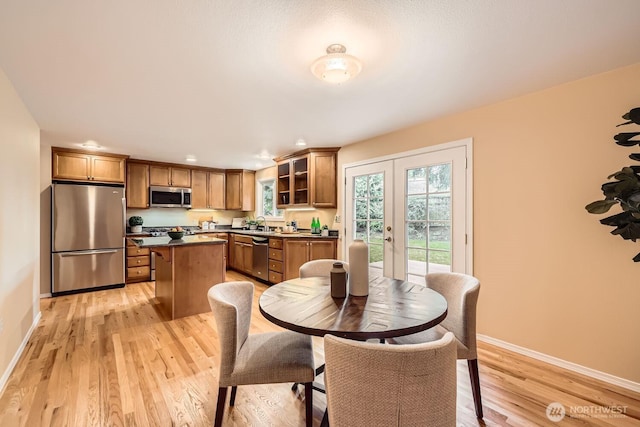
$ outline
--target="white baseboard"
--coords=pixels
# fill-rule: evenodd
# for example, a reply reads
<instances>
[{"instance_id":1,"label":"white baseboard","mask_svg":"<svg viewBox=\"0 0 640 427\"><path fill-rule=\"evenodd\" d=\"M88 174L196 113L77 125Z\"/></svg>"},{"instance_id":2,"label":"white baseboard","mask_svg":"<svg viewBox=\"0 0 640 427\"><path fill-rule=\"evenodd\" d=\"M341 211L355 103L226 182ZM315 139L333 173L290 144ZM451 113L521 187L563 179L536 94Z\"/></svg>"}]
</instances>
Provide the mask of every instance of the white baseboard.
<instances>
[{"instance_id":1,"label":"white baseboard","mask_svg":"<svg viewBox=\"0 0 640 427\"><path fill-rule=\"evenodd\" d=\"M38 312L33 322L21 344L16 352L13 357L9 365L5 371L0 379L0 397L4 392L4 390L9 378L20 358L33 332L37 326L41 317L41 312Z\"/></svg>"},{"instance_id":2,"label":"white baseboard","mask_svg":"<svg viewBox=\"0 0 640 427\"><path fill-rule=\"evenodd\" d=\"M548 363L552 365L590 377L614 385L640 393L640 383L622 378L600 371L580 365L539 352L484 335L478 334L477 336L478 340L500 347L525 356Z\"/></svg>"},{"instance_id":3,"label":"white baseboard","mask_svg":"<svg viewBox=\"0 0 640 427\"><path fill-rule=\"evenodd\" d=\"M51 298L52 296L52 294L50 293L42 293L44 294L40 294L40 299L47 298Z\"/></svg>"}]
</instances>

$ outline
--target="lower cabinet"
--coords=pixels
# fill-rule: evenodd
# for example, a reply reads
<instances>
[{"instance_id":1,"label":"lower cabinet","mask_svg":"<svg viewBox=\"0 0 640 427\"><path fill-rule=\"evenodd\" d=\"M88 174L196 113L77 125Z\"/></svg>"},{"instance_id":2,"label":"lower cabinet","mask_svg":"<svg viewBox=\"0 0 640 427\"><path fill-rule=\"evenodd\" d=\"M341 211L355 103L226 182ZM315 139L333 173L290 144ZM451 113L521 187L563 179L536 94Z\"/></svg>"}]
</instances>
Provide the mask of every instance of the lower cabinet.
<instances>
[{"instance_id":1,"label":"lower cabinet","mask_svg":"<svg viewBox=\"0 0 640 427\"><path fill-rule=\"evenodd\" d=\"M139 248L129 239L127 239L126 258L126 283L131 283L145 281L149 281L151 278L150 255L150 250L147 248Z\"/></svg>"},{"instance_id":2,"label":"lower cabinet","mask_svg":"<svg viewBox=\"0 0 640 427\"><path fill-rule=\"evenodd\" d=\"M233 268L241 272L251 275L253 263L253 245L251 236L234 235L233 256L232 255L233 264Z\"/></svg>"},{"instance_id":3,"label":"lower cabinet","mask_svg":"<svg viewBox=\"0 0 640 427\"><path fill-rule=\"evenodd\" d=\"M283 240L278 238L269 238L269 250L268 254L269 262L269 266L268 281L271 283L279 283L283 281L284 262L283 249Z\"/></svg>"},{"instance_id":4,"label":"lower cabinet","mask_svg":"<svg viewBox=\"0 0 640 427\"><path fill-rule=\"evenodd\" d=\"M284 280L287 280L299 277L299 268L305 263L312 260L323 259L336 259L336 239L321 240L317 238L309 239L302 239L296 238L294 239L284 239L284 246L283 255L285 260L284 267Z\"/></svg>"}]
</instances>

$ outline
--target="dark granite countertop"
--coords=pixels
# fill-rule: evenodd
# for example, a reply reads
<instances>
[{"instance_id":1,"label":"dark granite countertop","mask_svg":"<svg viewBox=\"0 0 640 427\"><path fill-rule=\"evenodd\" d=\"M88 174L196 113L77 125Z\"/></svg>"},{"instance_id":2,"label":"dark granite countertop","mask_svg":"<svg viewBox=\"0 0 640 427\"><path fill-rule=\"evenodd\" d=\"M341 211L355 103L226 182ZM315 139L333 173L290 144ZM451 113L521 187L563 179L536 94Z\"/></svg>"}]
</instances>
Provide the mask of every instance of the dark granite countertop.
<instances>
[{"instance_id":1,"label":"dark granite countertop","mask_svg":"<svg viewBox=\"0 0 640 427\"><path fill-rule=\"evenodd\" d=\"M292 233L281 233L273 231L267 232L255 230L227 229L220 229L206 230L199 229L195 230L189 230L189 232L194 234L186 235L183 240L188 237L192 237L207 233L232 233L244 235L267 237L292 238L315 238L334 239L338 239L338 236L324 236L317 234L313 234L307 231L303 231ZM138 236L143 237L151 235L147 232L143 232L141 233L127 233L126 237L130 238L134 238ZM165 236L159 238L167 240L169 238Z\"/></svg>"}]
</instances>

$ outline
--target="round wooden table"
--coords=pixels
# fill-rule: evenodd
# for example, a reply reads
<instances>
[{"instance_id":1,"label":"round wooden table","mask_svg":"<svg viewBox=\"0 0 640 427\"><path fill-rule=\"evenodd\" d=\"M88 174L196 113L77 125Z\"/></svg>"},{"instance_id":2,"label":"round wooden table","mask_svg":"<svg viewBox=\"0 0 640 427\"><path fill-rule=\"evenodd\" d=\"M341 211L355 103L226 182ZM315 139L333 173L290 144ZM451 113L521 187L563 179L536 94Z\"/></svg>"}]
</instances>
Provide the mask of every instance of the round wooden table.
<instances>
[{"instance_id":1,"label":"round wooden table","mask_svg":"<svg viewBox=\"0 0 640 427\"><path fill-rule=\"evenodd\" d=\"M345 338L359 340L391 338L415 333L431 328L441 322L447 316L447 302L442 295L422 285L383 277L371 278L368 297L357 297L349 295L342 299L335 299L331 297L329 278L313 277L302 279L293 279L272 286L263 292L259 300L259 308L264 317L273 323L287 329L309 335L322 336L329 334Z\"/></svg>"}]
</instances>

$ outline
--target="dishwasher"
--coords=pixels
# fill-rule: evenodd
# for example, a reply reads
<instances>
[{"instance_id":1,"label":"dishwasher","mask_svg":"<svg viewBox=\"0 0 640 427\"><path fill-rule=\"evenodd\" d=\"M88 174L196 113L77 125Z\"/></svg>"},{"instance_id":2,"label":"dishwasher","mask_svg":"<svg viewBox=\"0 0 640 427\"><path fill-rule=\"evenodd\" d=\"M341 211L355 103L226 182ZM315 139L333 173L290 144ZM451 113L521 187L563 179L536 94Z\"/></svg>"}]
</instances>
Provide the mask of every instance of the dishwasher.
<instances>
[{"instance_id":1,"label":"dishwasher","mask_svg":"<svg viewBox=\"0 0 640 427\"><path fill-rule=\"evenodd\" d=\"M257 278L266 281L268 280L268 238L254 236L252 239L252 256L253 260L252 265L252 275Z\"/></svg>"}]
</instances>

